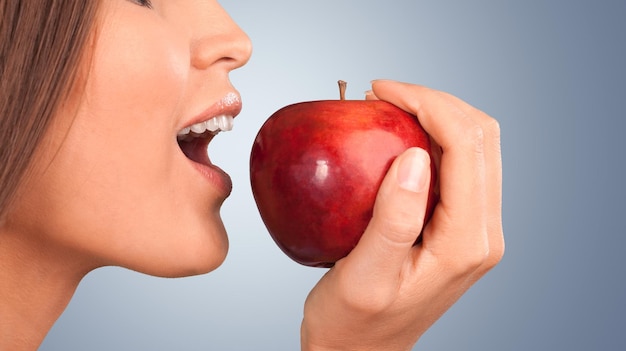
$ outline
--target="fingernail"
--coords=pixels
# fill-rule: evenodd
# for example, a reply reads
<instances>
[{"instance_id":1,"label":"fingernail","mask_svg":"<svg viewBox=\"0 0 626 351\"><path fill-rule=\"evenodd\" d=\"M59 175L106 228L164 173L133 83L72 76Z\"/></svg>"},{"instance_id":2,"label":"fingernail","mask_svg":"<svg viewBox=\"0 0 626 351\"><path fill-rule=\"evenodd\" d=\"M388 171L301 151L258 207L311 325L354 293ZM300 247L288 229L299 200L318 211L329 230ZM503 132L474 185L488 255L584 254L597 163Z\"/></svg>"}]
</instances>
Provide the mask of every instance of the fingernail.
<instances>
[{"instance_id":1,"label":"fingernail","mask_svg":"<svg viewBox=\"0 0 626 351\"><path fill-rule=\"evenodd\" d=\"M418 148L411 148L406 153L401 156L402 158L400 161L397 172L397 179L400 187L409 191L416 192L421 192L425 190L427 186L427 169L428 171L430 161L426 152Z\"/></svg>"},{"instance_id":2,"label":"fingernail","mask_svg":"<svg viewBox=\"0 0 626 351\"><path fill-rule=\"evenodd\" d=\"M374 84L375 82L379 82L392 81L389 79L384 78L380 78L378 79L374 79L370 81L370 84Z\"/></svg>"}]
</instances>

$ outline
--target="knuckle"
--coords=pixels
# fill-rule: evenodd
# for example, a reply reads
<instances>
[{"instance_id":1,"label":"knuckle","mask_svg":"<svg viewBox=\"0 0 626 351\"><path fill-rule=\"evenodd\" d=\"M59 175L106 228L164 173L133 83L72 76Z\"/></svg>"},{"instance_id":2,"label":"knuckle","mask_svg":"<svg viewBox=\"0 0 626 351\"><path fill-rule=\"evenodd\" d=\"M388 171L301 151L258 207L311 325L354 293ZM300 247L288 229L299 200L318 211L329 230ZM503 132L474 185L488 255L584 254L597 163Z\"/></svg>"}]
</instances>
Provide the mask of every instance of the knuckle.
<instances>
[{"instance_id":1,"label":"knuckle","mask_svg":"<svg viewBox=\"0 0 626 351\"><path fill-rule=\"evenodd\" d=\"M503 235L499 235L497 241L497 242L491 244L488 257L485 263L486 269L490 269L496 266L503 259L505 251L505 245Z\"/></svg>"},{"instance_id":2,"label":"knuckle","mask_svg":"<svg viewBox=\"0 0 626 351\"><path fill-rule=\"evenodd\" d=\"M358 314L363 315L374 315L382 312L388 309L391 304L390 300L381 295L377 294L371 290L366 293L365 292L354 298L346 299L346 305L353 311Z\"/></svg>"},{"instance_id":3,"label":"knuckle","mask_svg":"<svg viewBox=\"0 0 626 351\"><path fill-rule=\"evenodd\" d=\"M468 150L472 150L478 154L482 154L484 149L485 132L480 124L474 122L471 119L467 118L463 124L458 132L458 141L464 148Z\"/></svg>"},{"instance_id":4,"label":"knuckle","mask_svg":"<svg viewBox=\"0 0 626 351\"><path fill-rule=\"evenodd\" d=\"M490 269L494 267L499 263L500 263L503 258L504 254L504 247L500 247L498 248L490 251L490 255L486 261L486 266L489 270Z\"/></svg>"},{"instance_id":5,"label":"knuckle","mask_svg":"<svg viewBox=\"0 0 626 351\"><path fill-rule=\"evenodd\" d=\"M489 259L490 255L490 250L488 246L481 246L481 247L465 251L463 254L459 254L449 258L445 268L454 276L461 277L466 277L481 269Z\"/></svg>"},{"instance_id":6,"label":"knuckle","mask_svg":"<svg viewBox=\"0 0 626 351\"><path fill-rule=\"evenodd\" d=\"M489 117L488 117L483 127L486 133L489 137L494 139L496 140L500 140L501 130L500 123L496 119Z\"/></svg>"},{"instance_id":7,"label":"knuckle","mask_svg":"<svg viewBox=\"0 0 626 351\"><path fill-rule=\"evenodd\" d=\"M490 255L490 247L483 247L482 250L477 250L469 255L466 259L466 268L468 272L472 272L477 270L481 267L487 262Z\"/></svg>"},{"instance_id":8,"label":"knuckle","mask_svg":"<svg viewBox=\"0 0 626 351\"><path fill-rule=\"evenodd\" d=\"M487 138L489 143L497 150L501 149L500 148L501 136L501 130L499 122L495 119L489 117L483 126L485 133L485 138Z\"/></svg>"},{"instance_id":9,"label":"knuckle","mask_svg":"<svg viewBox=\"0 0 626 351\"><path fill-rule=\"evenodd\" d=\"M377 218L374 223L376 229L381 235L383 239L393 246L400 245L405 245L408 241L413 242L421 230L421 226L414 220L404 220L397 218L392 219L382 218Z\"/></svg>"},{"instance_id":10,"label":"knuckle","mask_svg":"<svg viewBox=\"0 0 626 351\"><path fill-rule=\"evenodd\" d=\"M393 304L394 298L390 292L389 287L380 285L370 286L366 287L368 288L351 286L343 289L344 293L340 297L342 305L356 314L361 315L370 315L377 314L386 310Z\"/></svg>"},{"instance_id":11,"label":"knuckle","mask_svg":"<svg viewBox=\"0 0 626 351\"><path fill-rule=\"evenodd\" d=\"M437 90L431 89L432 94L438 98L442 101L445 101L448 105L452 106L456 104L454 102L457 98L452 94L446 91L441 90Z\"/></svg>"},{"instance_id":12,"label":"knuckle","mask_svg":"<svg viewBox=\"0 0 626 351\"><path fill-rule=\"evenodd\" d=\"M466 142L470 144L477 153L482 153L483 151L484 141L485 137L485 133L482 127L478 124L474 124L467 130L466 135L467 138Z\"/></svg>"}]
</instances>

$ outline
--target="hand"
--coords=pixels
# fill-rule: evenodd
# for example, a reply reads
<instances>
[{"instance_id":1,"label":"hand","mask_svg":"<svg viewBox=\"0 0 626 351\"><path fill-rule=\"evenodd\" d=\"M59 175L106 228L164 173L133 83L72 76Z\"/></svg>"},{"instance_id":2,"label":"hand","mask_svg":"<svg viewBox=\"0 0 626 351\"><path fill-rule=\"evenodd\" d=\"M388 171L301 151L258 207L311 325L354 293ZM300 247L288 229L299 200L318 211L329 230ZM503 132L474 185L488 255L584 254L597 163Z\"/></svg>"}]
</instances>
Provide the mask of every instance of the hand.
<instances>
[{"instance_id":1,"label":"hand","mask_svg":"<svg viewBox=\"0 0 626 351\"><path fill-rule=\"evenodd\" d=\"M360 241L352 252L330 269L311 292L305 304L301 341L303 350L409 350L424 332L480 278L500 261L504 251L504 244L501 217L501 164L499 126L493 118L451 95L424 87L391 81L374 81L369 99L386 100L417 116L421 124L441 148L441 158L432 161L438 164L440 199L432 218L423 229L423 222L430 174L428 154L419 148L409 149L394 161L379 190L372 220ZM412 245L421 232L423 240L417 245Z\"/></svg>"}]
</instances>

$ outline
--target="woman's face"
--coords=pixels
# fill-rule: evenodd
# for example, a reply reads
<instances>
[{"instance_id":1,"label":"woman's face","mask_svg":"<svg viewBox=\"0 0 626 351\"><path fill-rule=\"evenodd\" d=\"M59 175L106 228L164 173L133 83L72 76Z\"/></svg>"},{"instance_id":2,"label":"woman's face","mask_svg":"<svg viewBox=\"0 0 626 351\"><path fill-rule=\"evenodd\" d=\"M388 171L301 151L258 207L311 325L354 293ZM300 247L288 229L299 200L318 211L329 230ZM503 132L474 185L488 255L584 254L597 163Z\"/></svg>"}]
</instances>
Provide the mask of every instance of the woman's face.
<instances>
[{"instance_id":1,"label":"woman's face","mask_svg":"<svg viewBox=\"0 0 626 351\"><path fill-rule=\"evenodd\" d=\"M205 149L213 134L204 130L203 122L218 117L209 123L211 128L229 129L230 117L236 117L241 107L239 95L229 81L228 72L245 64L251 53L251 43L215 0L153 0L150 7L142 1L115 0L103 2L93 41L88 46L87 73L56 117L39 150L31 177L25 180L10 223L26 235L44 240L47 244L80 253L101 265L119 265L154 275L177 276L208 272L223 262L228 246L226 233L219 214L220 206L229 194L231 186L228 176L210 163ZM178 135L192 127L200 134Z\"/></svg>"}]
</instances>

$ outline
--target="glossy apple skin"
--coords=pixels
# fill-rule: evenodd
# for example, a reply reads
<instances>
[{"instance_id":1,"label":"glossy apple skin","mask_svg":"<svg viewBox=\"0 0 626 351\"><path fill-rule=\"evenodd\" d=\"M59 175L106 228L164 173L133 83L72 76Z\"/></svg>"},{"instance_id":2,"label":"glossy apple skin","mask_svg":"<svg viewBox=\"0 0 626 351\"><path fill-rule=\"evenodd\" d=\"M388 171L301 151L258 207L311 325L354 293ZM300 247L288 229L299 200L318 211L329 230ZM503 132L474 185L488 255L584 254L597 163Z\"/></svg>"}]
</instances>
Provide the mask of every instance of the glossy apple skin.
<instances>
[{"instance_id":1,"label":"glossy apple skin","mask_svg":"<svg viewBox=\"0 0 626 351\"><path fill-rule=\"evenodd\" d=\"M317 267L332 267L336 261L344 257L354 248L369 222L377 192L383 178L395 157L411 146L421 147L431 154L430 138L417 121L416 117L384 101L327 100L305 102L289 105L275 112L262 126L253 143L250 161L250 175L252 191L260 214L271 236L283 252L293 260L303 265ZM436 174L435 163L431 161L431 184L426 219L431 216L436 200L435 188Z\"/></svg>"}]
</instances>

